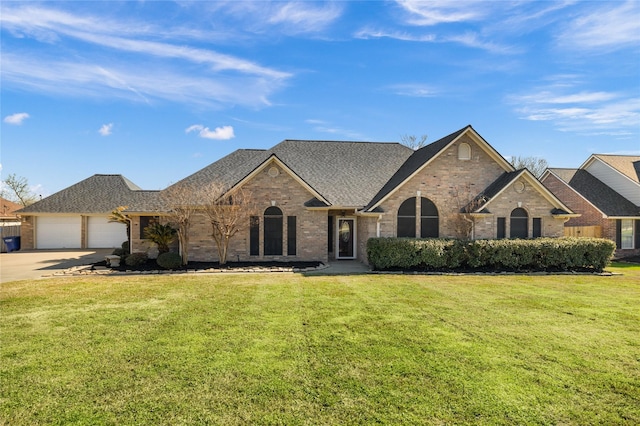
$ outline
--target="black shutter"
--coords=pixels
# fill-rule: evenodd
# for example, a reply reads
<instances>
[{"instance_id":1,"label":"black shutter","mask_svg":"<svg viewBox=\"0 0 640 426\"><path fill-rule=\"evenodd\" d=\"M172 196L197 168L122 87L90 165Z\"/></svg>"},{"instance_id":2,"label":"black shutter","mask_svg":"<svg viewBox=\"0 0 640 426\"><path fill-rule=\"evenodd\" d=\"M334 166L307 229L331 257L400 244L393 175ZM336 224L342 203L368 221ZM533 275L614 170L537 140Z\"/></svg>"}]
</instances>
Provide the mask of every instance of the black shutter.
<instances>
[{"instance_id":1,"label":"black shutter","mask_svg":"<svg viewBox=\"0 0 640 426\"><path fill-rule=\"evenodd\" d=\"M635 220L635 243L634 248L636 249L640 249L640 220Z\"/></svg>"},{"instance_id":2,"label":"black shutter","mask_svg":"<svg viewBox=\"0 0 640 426\"><path fill-rule=\"evenodd\" d=\"M497 220L497 233L496 237L499 239L502 239L506 238L506 218L504 217L498 217Z\"/></svg>"},{"instance_id":3,"label":"black shutter","mask_svg":"<svg viewBox=\"0 0 640 426\"><path fill-rule=\"evenodd\" d=\"M295 256L297 248L296 243L296 216L287 216L287 256Z\"/></svg>"},{"instance_id":4,"label":"black shutter","mask_svg":"<svg viewBox=\"0 0 640 426\"><path fill-rule=\"evenodd\" d=\"M540 238L542 235L542 229L541 218L533 218L533 238Z\"/></svg>"},{"instance_id":5,"label":"black shutter","mask_svg":"<svg viewBox=\"0 0 640 426\"><path fill-rule=\"evenodd\" d=\"M250 216L250 256L259 256L259 216Z\"/></svg>"},{"instance_id":6,"label":"black shutter","mask_svg":"<svg viewBox=\"0 0 640 426\"><path fill-rule=\"evenodd\" d=\"M617 219L616 222L616 231L615 238L616 248L619 249L621 248L621 237L622 221L619 219Z\"/></svg>"}]
</instances>

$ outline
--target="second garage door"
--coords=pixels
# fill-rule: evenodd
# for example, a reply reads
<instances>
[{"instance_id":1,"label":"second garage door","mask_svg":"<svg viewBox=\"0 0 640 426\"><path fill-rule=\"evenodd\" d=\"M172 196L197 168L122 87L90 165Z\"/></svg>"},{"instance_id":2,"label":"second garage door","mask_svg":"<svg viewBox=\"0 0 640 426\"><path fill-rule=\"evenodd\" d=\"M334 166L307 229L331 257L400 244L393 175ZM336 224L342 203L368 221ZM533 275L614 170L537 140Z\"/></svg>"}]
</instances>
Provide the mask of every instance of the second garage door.
<instances>
[{"instance_id":1,"label":"second garage door","mask_svg":"<svg viewBox=\"0 0 640 426\"><path fill-rule=\"evenodd\" d=\"M120 247L123 242L127 240L126 225L115 222L109 222L107 217L89 217L87 226L88 238L88 248L113 248Z\"/></svg>"}]
</instances>

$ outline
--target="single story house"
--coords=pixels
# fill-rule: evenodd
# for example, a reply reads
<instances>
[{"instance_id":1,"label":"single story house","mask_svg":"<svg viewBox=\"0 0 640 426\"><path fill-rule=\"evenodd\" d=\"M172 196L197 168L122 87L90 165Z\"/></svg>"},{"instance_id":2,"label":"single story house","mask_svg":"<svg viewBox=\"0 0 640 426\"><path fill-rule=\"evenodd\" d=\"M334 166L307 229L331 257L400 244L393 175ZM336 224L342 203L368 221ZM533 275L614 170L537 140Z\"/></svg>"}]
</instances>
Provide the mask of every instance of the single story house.
<instances>
[{"instance_id":1,"label":"single story house","mask_svg":"<svg viewBox=\"0 0 640 426\"><path fill-rule=\"evenodd\" d=\"M578 169L556 168L548 168L540 179L544 185L575 212L582 215L570 219L565 225L567 235L589 234L609 239L616 242L616 256L621 257L631 256L640 254L640 156L592 154Z\"/></svg>"},{"instance_id":2,"label":"single story house","mask_svg":"<svg viewBox=\"0 0 640 426\"><path fill-rule=\"evenodd\" d=\"M128 206L126 213L131 218L132 250L146 250L143 228L153 220L161 220L167 209L162 204L162 193L180 188L197 188L213 184L225 186L230 193L240 188L252 194L259 209L241 220L247 225L230 241L229 260L258 261L358 259L366 262L366 242L371 237L529 238L562 236L565 221L577 215L526 169L517 170L469 125L457 131L415 151L399 143L286 140L267 150L239 149L160 192L143 191L121 176L97 175L76 185L91 186L92 190L79 191L71 187L19 212L35 237L30 242L37 248L53 245L51 220L42 217L64 217L75 220L75 244L90 246L89 218L96 216L104 224L109 211L119 206ZM190 231L189 258L195 261L216 261L218 256L208 220L202 212L194 218ZM118 188L107 189L97 180L118 184ZM74 194L71 200L64 200L60 193ZM38 230L44 224L45 232Z\"/></svg>"}]
</instances>

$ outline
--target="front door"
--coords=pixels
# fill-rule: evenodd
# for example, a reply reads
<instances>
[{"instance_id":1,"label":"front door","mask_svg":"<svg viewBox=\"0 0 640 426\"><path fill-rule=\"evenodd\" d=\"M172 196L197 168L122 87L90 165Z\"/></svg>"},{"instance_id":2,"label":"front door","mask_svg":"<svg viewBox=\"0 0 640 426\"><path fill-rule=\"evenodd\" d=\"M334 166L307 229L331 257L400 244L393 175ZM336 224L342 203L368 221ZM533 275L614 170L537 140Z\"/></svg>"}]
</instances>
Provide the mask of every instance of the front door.
<instances>
[{"instance_id":1,"label":"front door","mask_svg":"<svg viewBox=\"0 0 640 426\"><path fill-rule=\"evenodd\" d=\"M337 250L336 249L337 259L352 259L356 258L356 218L347 218L337 217L337 236L336 240Z\"/></svg>"}]
</instances>

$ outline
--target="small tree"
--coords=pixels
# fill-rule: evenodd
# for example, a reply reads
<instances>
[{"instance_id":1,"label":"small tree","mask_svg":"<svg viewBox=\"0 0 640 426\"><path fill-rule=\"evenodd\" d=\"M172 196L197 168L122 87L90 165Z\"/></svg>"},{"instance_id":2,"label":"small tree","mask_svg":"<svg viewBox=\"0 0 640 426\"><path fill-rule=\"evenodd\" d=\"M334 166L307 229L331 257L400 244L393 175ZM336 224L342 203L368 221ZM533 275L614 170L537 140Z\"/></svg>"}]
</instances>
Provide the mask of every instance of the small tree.
<instances>
[{"instance_id":1,"label":"small tree","mask_svg":"<svg viewBox=\"0 0 640 426\"><path fill-rule=\"evenodd\" d=\"M165 205L169 222L175 227L180 245L180 250L183 265L187 265L189 257L188 251L189 247L189 233L194 215L199 208L199 192L196 185L185 182L180 182L171 186L160 192L161 199Z\"/></svg>"},{"instance_id":2,"label":"small tree","mask_svg":"<svg viewBox=\"0 0 640 426\"><path fill-rule=\"evenodd\" d=\"M208 217L211 224L212 234L217 246L219 258L219 262L222 266L227 263L228 250L231 239L248 223L248 219L256 210L253 201L252 196L250 192L241 188L235 190L231 192L226 192L225 188L221 185L213 183L203 190L203 198L205 201L203 208L205 213Z\"/></svg>"},{"instance_id":3,"label":"small tree","mask_svg":"<svg viewBox=\"0 0 640 426\"><path fill-rule=\"evenodd\" d=\"M418 150L426 145L426 141L428 136L425 134L419 138L414 135L410 135L404 134L406 135L401 136L401 144L402 144L414 150Z\"/></svg>"},{"instance_id":4,"label":"small tree","mask_svg":"<svg viewBox=\"0 0 640 426\"><path fill-rule=\"evenodd\" d=\"M452 201L452 206L457 214L453 215L451 221L456 238L464 240L471 239L475 224L475 218L472 214L485 202L483 197L474 197L471 192L471 184L467 184L453 187L450 193Z\"/></svg>"},{"instance_id":5,"label":"small tree","mask_svg":"<svg viewBox=\"0 0 640 426\"><path fill-rule=\"evenodd\" d=\"M115 222L125 224L126 228L127 241L129 245L129 251L131 251L131 246L130 223L130 217L123 212L129 207L127 206L119 206L110 212L108 219L109 222Z\"/></svg>"},{"instance_id":6,"label":"small tree","mask_svg":"<svg viewBox=\"0 0 640 426\"><path fill-rule=\"evenodd\" d=\"M539 179L548 167L548 163L545 158L535 157L511 157L511 163L517 171L526 167L535 177Z\"/></svg>"},{"instance_id":7,"label":"small tree","mask_svg":"<svg viewBox=\"0 0 640 426\"><path fill-rule=\"evenodd\" d=\"M14 174L10 174L7 178L2 181L2 196L10 200L18 203L26 207L38 201L38 197L31 189L26 178L17 176Z\"/></svg>"},{"instance_id":8,"label":"small tree","mask_svg":"<svg viewBox=\"0 0 640 426\"><path fill-rule=\"evenodd\" d=\"M177 231L170 225L166 224L155 223L148 226L144 229L144 234L145 238L156 244L158 248L158 253L161 254L169 252L169 246L175 239Z\"/></svg>"}]
</instances>

